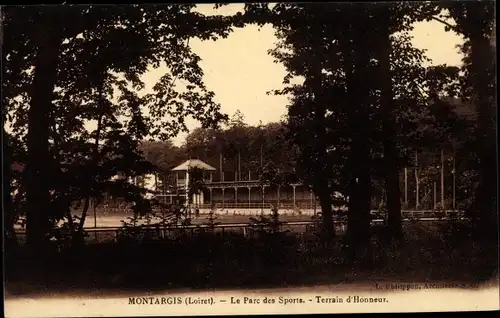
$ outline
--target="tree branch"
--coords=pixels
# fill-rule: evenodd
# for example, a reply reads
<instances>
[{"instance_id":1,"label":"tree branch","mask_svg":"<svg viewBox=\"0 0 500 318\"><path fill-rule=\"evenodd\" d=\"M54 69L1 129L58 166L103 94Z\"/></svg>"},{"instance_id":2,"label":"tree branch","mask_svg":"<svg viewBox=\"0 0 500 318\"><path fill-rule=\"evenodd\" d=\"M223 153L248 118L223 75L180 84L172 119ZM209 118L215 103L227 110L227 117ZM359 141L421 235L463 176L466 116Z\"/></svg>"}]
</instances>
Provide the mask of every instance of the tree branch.
<instances>
[{"instance_id":1,"label":"tree branch","mask_svg":"<svg viewBox=\"0 0 500 318\"><path fill-rule=\"evenodd\" d=\"M431 19L432 19L443 24L448 27L455 32L463 35L463 31L456 25L453 25L446 21L436 16L432 16Z\"/></svg>"},{"instance_id":2,"label":"tree branch","mask_svg":"<svg viewBox=\"0 0 500 318\"><path fill-rule=\"evenodd\" d=\"M104 71L101 76L101 80L99 88L99 93L97 105L98 109L97 110L99 114L98 119L96 131L95 142L91 162L93 165L98 163L99 159L99 144L101 135L103 116L104 118L103 101L104 87L108 72ZM80 220L79 231L83 232L84 225L88 210L90 201L90 196L87 194L85 198L84 209L82 213L82 216Z\"/></svg>"}]
</instances>

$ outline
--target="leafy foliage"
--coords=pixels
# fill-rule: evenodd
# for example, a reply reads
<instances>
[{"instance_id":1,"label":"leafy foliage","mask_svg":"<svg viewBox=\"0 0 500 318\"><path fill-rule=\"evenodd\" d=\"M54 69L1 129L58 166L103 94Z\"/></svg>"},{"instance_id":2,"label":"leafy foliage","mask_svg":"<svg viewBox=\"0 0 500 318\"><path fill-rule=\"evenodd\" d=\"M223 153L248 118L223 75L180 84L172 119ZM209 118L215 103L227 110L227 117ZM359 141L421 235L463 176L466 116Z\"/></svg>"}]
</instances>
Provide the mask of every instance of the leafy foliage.
<instances>
[{"instance_id":1,"label":"leafy foliage","mask_svg":"<svg viewBox=\"0 0 500 318\"><path fill-rule=\"evenodd\" d=\"M104 193L122 196L128 201L136 203L136 207L142 214L150 210L141 195L144 191L127 183L123 180L150 172L154 167L145 160L138 149L140 142L148 137L166 139L186 130L185 117L192 117L201 122L204 127L216 126L225 116L219 112L220 106L213 101L214 94L203 85L203 72L199 65L200 58L192 52L188 44L190 38L196 37L206 41L229 35L233 21L232 17L204 16L194 11L195 4L182 5L150 6L125 5L121 6L71 6L37 7L21 6L4 8L3 79L2 83L4 116L11 126L12 138L24 143L39 131L37 146L42 160L47 161L43 176L29 173L35 169L34 144L27 146L34 154L28 154L28 179L20 181L30 184L50 182L45 188L31 188L27 191L35 196L48 195L46 191L52 191L51 203L60 206L50 218L58 219L67 214L70 203L91 197L98 201ZM151 67L157 68L163 66L167 70L149 94L141 94L145 87L142 77ZM45 56L56 65L53 83L48 80L49 69L36 66ZM46 116L35 122L25 120L46 106ZM34 98L30 94L32 86L37 91L51 93ZM28 220L36 217L35 204L28 208ZM46 180L36 179L48 175L55 177ZM185 84L184 88L175 85L178 80ZM44 83L36 79L47 77ZM81 218L80 229L86 218ZM110 181L116 174L121 177Z\"/></svg>"},{"instance_id":2,"label":"leafy foliage","mask_svg":"<svg viewBox=\"0 0 500 318\"><path fill-rule=\"evenodd\" d=\"M276 30L277 46L269 52L288 72L283 81L286 87L273 93L291 96L287 121L288 137L298 149L298 166L307 181L328 207L328 200L336 190L345 193L353 192L351 185L358 182L357 170L360 165L369 165L372 182L376 184L387 177L388 171L393 173L389 194L399 203L398 167L412 165L415 151L431 155L443 148L448 154L460 152L464 145L471 145L470 133L474 128L470 121L457 115L456 99L468 90L463 79L468 77L466 70L444 65L429 67L423 65L429 61L424 51L412 47L410 33L414 22L433 19L443 22L447 28L467 34L472 31L464 29L464 24L470 23L472 14L478 16L479 4L460 5L451 1L442 5L435 3L359 4L356 8L345 5L297 4L286 3L270 4L246 4L244 21L259 24L272 23ZM356 158L361 143L367 143L370 155L368 160ZM481 34L489 34L488 22L484 22L477 28ZM444 20L453 18L466 21L454 27ZM367 122L362 124L360 114L367 114ZM360 66L364 68L360 78L355 78ZM487 15L492 13L487 8L482 17L489 21ZM366 129L363 136L353 132L359 129ZM328 217L330 213L326 207L322 217ZM355 60L367 59L356 66ZM388 208L398 214L395 206ZM363 101L367 103L368 108L362 108ZM357 25L363 25L363 34ZM432 168L426 174L433 175Z\"/></svg>"},{"instance_id":3,"label":"leafy foliage","mask_svg":"<svg viewBox=\"0 0 500 318\"><path fill-rule=\"evenodd\" d=\"M232 124L225 129L218 130L198 128L192 131L187 137L184 147L189 157L200 159L218 168L222 156L224 172L227 180L232 180L234 174L239 179L248 179L248 171L259 175L249 176L253 179L259 176L269 179L277 174L271 173L279 171L279 174L287 180L292 178L295 168L295 149L285 137L286 128L280 123L272 123L260 126L251 126L244 123L242 118L236 118Z\"/></svg>"},{"instance_id":4,"label":"leafy foliage","mask_svg":"<svg viewBox=\"0 0 500 318\"><path fill-rule=\"evenodd\" d=\"M258 235L272 236L281 235L287 233L288 231L282 231L283 222L279 220L279 212L278 208L274 207L271 212L272 212L271 216L260 215L258 218L251 217L250 220L251 228L254 235L260 236Z\"/></svg>"}]
</instances>

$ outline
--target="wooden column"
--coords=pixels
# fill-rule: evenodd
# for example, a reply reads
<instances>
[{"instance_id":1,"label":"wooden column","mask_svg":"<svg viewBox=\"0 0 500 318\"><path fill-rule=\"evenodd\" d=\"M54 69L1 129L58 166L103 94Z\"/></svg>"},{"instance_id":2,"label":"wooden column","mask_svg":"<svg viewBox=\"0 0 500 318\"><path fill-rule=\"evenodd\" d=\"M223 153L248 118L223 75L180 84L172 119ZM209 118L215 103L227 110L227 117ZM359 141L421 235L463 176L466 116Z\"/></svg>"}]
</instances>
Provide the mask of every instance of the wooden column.
<instances>
[{"instance_id":1,"label":"wooden column","mask_svg":"<svg viewBox=\"0 0 500 318\"><path fill-rule=\"evenodd\" d=\"M405 190L404 188L404 193L405 209L409 208L408 207L408 170L406 166L404 169L404 184Z\"/></svg>"},{"instance_id":2,"label":"wooden column","mask_svg":"<svg viewBox=\"0 0 500 318\"><path fill-rule=\"evenodd\" d=\"M225 199L224 198L225 189L224 188L220 189L222 190L222 208L224 208Z\"/></svg>"},{"instance_id":3,"label":"wooden column","mask_svg":"<svg viewBox=\"0 0 500 318\"><path fill-rule=\"evenodd\" d=\"M240 181L241 179L241 159L240 150L238 153L238 176L237 180Z\"/></svg>"},{"instance_id":4,"label":"wooden column","mask_svg":"<svg viewBox=\"0 0 500 318\"><path fill-rule=\"evenodd\" d=\"M261 209L261 213L263 214L265 199L265 186L263 185L261 189L262 191L262 196Z\"/></svg>"},{"instance_id":5,"label":"wooden column","mask_svg":"<svg viewBox=\"0 0 500 318\"><path fill-rule=\"evenodd\" d=\"M251 202L251 187L248 187L248 208L250 208Z\"/></svg>"},{"instance_id":6,"label":"wooden column","mask_svg":"<svg viewBox=\"0 0 500 318\"><path fill-rule=\"evenodd\" d=\"M179 172L176 172L176 194L178 194L179 184Z\"/></svg>"},{"instance_id":7,"label":"wooden column","mask_svg":"<svg viewBox=\"0 0 500 318\"><path fill-rule=\"evenodd\" d=\"M185 187L186 195L186 204L188 207L190 202L189 193L189 172L190 171L186 170Z\"/></svg>"},{"instance_id":8,"label":"wooden column","mask_svg":"<svg viewBox=\"0 0 500 318\"><path fill-rule=\"evenodd\" d=\"M434 209L436 209L437 205L437 188L436 190L437 186L435 180L433 183L433 193L434 205Z\"/></svg>"},{"instance_id":9,"label":"wooden column","mask_svg":"<svg viewBox=\"0 0 500 318\"><path fill-rule=\"evenodd\" d=\"M278 185L277 190L277 207L279 210L280 202L280 185Z\"/></svg>"},{"instance_id":10,"label":"wooden column","mask_svg":"<svg viewBox=\"0 0 500 318\"><path fill-rule=\"evenodd\" d=\"M313 209L313 195L311 189L310 192L310 209Z\"/></svg>"},{"instance_id":11,"label":"wooden column","mask_svg":"<svg viewBox=\"0 0 500 318\"><path fill-rule=\"evenodd\" d=\"M220 181L224 181L223 172L223 157L221 152L220 154Z\"/></svg>"},{"instance_id":12,"label":"wooden column","mask_svg":"<svg viewBox=\"0 0 500 318\"><path fill-rule=\"evenodd\" d=\"M166 195L166 179L167 179L166 175L163 175L162 181L163 187L163 191L162 189L163 193L161 194ZM166 203L166 200L165 201Z\"/></svg>"},{"instance_id":13,"label":"wooden column","mask_svg":"<svg viewBox=\"0 0 500 318\"><path fill-rule=\"evenodd\" d=\"M263 184L262 189L262 207L264 206L265 198L265 187Z\"/></svg>"},{"instance_id":14,"label":"wooden column","mask_svg":"<svg viewBox=\"0 0 500 318\"><path fill-rule=\"evenodd\" d=\"M154 173L155 187L155 195L157 194L158 188L158 177L156 172Z\"/></svg>"}]
</instances>

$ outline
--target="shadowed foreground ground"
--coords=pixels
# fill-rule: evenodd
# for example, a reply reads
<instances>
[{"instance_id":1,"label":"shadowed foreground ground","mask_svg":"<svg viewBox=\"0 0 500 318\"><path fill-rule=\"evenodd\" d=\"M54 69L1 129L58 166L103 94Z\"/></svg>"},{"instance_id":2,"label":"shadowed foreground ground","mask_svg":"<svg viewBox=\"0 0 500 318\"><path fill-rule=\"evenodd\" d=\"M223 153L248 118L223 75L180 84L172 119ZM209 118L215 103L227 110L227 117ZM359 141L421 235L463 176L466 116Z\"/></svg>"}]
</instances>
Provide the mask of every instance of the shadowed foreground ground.
<instances>
[{"instance_id":1,"label":"shadowed foreground ground","mask_svg":"<svg viewBox=\"0 0 500 318\"><path fill-rule=\"evenodd\" d=\"M468 234L465 225L453 223L434 225L413 222L405 225L406 243L399 249L383 244L375 226L373 237L373 265L355 266L346 262L340 241L327 249L319 245L313 236L299 239L293 233L273 238L249 239L236 234L218 236L208 233L171 240L151 240L132 238L114 243L88 245L77 251L52 252L40 267L34 268L28 256L24 255L23 250L9 253L6 262L6 292L10 297L52 293L94 292L98 290L108 293L115 291L126 292L187 289L275 288L297 286L309 286L335 284L366 284L374 281L421 282L451 282L478 283L494 277L497 266L496 243L489 246L478 246Z\"/></svg>"}]
</instances>

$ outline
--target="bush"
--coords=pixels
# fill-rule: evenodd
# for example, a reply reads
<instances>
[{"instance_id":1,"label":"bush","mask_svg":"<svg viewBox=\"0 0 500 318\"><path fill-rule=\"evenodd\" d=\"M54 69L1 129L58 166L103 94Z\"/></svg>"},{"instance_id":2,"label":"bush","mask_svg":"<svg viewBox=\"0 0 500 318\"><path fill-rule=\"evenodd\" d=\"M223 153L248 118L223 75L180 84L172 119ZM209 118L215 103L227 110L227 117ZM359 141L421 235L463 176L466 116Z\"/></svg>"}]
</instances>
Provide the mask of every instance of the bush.
<instances>
[{"instance_id":1,"label":"bush","mask_svg":"<svg viewBox=\"0 0 500 318\"><path fill-rule=\"evenodd\" d=\"M270 217L261 214L258 218L251 217L249 218L250 222L250 227L252 235L257 237L264 236L264 237L269 236L273 236L273 235L277 236L290 232L287 230L283 230L281 226L285 223L279 220L279 216L278 209L275 207L272 208L272 213Z\"/></svg>"},{"instance_id":2,"label":"bush","mask_svg":"<svg viewBox=\"0 0 500 318\"><path fill-rule=\"evenodd\" d=\"M219 219L215 213L215 207L212 207L209 213L207 220L204 224L204 228L200 228L201 232L215 233L215 228L221 223L216 221Z\"/></svg>"},{"instance_id":3,"label":"bush","mask_svg":"<svg viewBox=\"0 0 500 318\"><path fill-rule=\"evenodd\" d=\"M447 247L459 247L468 241L473 239L472 235L473 235L474 230L472 222L468 221L463 221L455 217L451 217L444 222L438 225L438 230L442 238L443 243L445 243Z\"/></svg>"},{"instance_id":4,"label":"bush","mask_svg":"<svg viewBox=\"0 0 500 318\"><path fill-rule=\"evenodd\" d=\"M279 215L277 207L273 207L271 216L267 216L261 215L257 218L250 217L250 227L252 244L255 257L260 259L265 262L272 263L277 263L281 264L286 263L292 253L293 248L298 249L298 243L296 236L290 235L288 230L283 230L283 222L279 220Z\"/></svg>"},{"instance_id":5,"label":"bush","mask_svg":"<svg viewBox=\"0 0 500 318\"><path fill-rule=\"evenodd\" d=\"M85 241L85 238L88 237L88 233L84 230L80 230L79 225L80 217L74 216L71 224L66 220L63 224L54 226L51 231L47 234L46 238L50 246L54 247L55 250L61 251L65 251L69 249L79 248L83 246Z\"/></svg>"}]
</instances>

